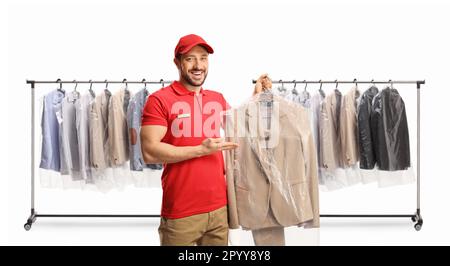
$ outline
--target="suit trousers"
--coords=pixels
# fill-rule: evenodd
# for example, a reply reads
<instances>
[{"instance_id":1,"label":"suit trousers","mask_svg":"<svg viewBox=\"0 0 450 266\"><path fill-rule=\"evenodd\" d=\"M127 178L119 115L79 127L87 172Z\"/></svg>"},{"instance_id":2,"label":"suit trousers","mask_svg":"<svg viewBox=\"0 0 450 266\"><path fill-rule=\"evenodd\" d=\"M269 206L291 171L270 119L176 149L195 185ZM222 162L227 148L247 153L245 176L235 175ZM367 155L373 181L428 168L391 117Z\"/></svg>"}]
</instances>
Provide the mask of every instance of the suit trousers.
<instances>
[{"instance_id":1,"label":"suit trousers","mask_svg":"<svg viewBox=\"0 0 450 266\"><path fill-rule=\"evenodd\" d=\"M285 242L284 227L278 226L280 227L274 227L264 228L253 230L252 231L253 238L256 246L284 246Z\"/></svg>"},{"instance_id":2,"label":"suit trousers","mask_svg":"<svg viewBox=\"0 0 450 266\"><path fill-rule=\"evenodd\" d=\"M252 230L253 239L256 246L284 246L285 242L284 227L279 224L274 217L271 206L268 213L266 218L263 223L263 228L255 229Z\"/></svg>"}]
</instances>

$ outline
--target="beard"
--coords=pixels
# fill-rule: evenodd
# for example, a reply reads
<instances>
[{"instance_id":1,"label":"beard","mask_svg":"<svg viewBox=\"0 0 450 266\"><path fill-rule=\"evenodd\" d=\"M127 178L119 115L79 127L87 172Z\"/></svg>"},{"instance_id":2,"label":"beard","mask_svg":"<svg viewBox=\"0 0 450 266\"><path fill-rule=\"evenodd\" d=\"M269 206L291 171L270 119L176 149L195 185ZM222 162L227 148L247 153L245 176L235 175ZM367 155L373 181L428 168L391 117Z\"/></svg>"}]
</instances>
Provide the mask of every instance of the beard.
<instances>
[{"instance_id":1,"label":"beard","mask_svg":"<svg viewBox=\"0 0 450 266\"><path fill-rule=\"evenodd\" d=\"M182 77L189 85L194 86L202 86L204 83L208 74L207 71L202 70L198 69L192 69L185 72L182 67L181 69L181 75ZM189 75L189 71L202 71L204 76L201 80L196 80L192 79Z\"/></svg>"}]
</instances>

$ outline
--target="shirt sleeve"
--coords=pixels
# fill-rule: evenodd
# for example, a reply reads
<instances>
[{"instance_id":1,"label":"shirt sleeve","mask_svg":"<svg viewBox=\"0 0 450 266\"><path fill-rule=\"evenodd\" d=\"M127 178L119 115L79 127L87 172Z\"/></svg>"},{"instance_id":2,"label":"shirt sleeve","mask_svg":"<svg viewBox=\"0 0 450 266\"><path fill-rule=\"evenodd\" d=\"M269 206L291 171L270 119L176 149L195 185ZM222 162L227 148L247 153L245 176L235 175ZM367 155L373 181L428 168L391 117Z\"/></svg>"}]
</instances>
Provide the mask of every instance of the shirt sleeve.
<instances>
[{"instance_id":1,"label":"shirt sleeve","mask_svg":"<svg viewBox=\"0 0 450 266\"><path fill-rule=\"evenodd\" d=\"M167 109L164 105L159 98L153 95L150 95L147 100L142 114L142 126L149 125L155 125L168 126L168 115Z\"/></svg>"}]
</instances>

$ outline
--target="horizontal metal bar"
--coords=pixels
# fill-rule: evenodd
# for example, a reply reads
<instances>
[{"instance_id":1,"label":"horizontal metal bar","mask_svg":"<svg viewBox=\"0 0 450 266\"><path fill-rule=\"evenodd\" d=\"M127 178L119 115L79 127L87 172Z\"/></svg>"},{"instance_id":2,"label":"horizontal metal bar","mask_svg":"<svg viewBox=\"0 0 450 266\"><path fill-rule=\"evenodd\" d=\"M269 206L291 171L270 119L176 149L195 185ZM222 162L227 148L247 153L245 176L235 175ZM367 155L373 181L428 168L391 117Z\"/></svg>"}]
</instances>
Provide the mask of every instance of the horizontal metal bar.
<instances>
[{"instance_id":1,"label":"horizontal metal bar","mask_svg":"<svg viewBox=\"0 0 450 266\"><path fill-rule=\"evenodd\" d=\"M387 218L406 217L413 217L416 215L414 214L409 215L405 214L322 214L324 215L320 215L320 217L333 218L347 217L349 218L353 217L358 218Z\"/></svg>"},{"instance_id":2,"label":"horizontal metal bar","mask_svg":"<svg viewBox=\"0 0 450 266\"><path fill-rule=\"evenodd\" d=\"M345 83L355 83L370 84L374 83L383 84L392 84L390 83L397 84L425 84L425 80L414 80L416 81L410 80L392 80L375 81L377 80L372 81L362 80L364 81L354 80L351 81L347 80L341 80L343 81L337 80L309 80L311 81L303 80L298 81L296 80L272 80L273 85L274 84L279 84L284 83L282 84L307 83L316 83L321 84L319 83L325 84L330 83L328 84ZM251 82L256 83L256 79Z\"/></svg>"},{"instance_id":3,"label":"horizontal metal bar","mask_svg":"<svg viewBox=\"0 0 450 266\"><path fill-rule=\"evenodd\" d=\"M154 217L156 218L161 216L159 215L148 215L120 214L37 214L34 216L39 217L77 217L98 218L141 218Z\"/></svg>"},{"instance_id":4,"label":"horizontal metal bar","mask_svg":"<svg viewBox=\"0 0 450 266\"><path fill-rule=\"evenodd\" d=\"M156 218L161 216L159 215L129 214L36 214L35 217L77 217L100 218L141 218L154 217ZM342 218L346 217L351 218L353 217L358 218L374 218L378 217L381 218L386 217L384 218L391 217L393 218L398 217L414 217L416 214L409 214L411 215L405 214L323 214L319 217L332 218Z\"/></svg>"},{"instance_id":5,"label":"horizontal metal bar","mask_svg":"<svg viewBox=\"0 0 450 266\"><path fill-rule=\"evenodd\" d=\"M324 84L331 83L329 84L342 83L356 83L369 84L373 83L384 84L388 84L392 83L399 84L425 84L425 80L407 81L408 80L380 81L361 81L335 80L334 81L328 80L320 81L322 80L312 80L308 81L304 80L303 81L291 80L272 80L272 83L276 84L279 83L289 84L290 83L320 83ZM148 81L106 81L108 80L101 81L97 80L93 81L88 81L84 80L80 81L75 80L69 81L70 80L58 81L52 81L30 80L26 80L27 85L32 83L36 84L67 83L72 84L79 83L77 84L84 83L88 84L93 83L116 83L123 84L121 83L142 84L154 84L169 83L174 82L170 80ZM256 79L251 82L256 83Z\"/></svg>"},{"instance_id":6,"label":"horizontal metal bar","mask_svg":"<svg viewBox=\"0 0 450 266\"><path fill-rule=\"evenodd\" d=\"M26 80L27 85L28 84L49 84L54 83L58 84L63 83L73 84L88 83L86 84L95 83L104 83L102 84L111 83L118 83L122 84L126 83L135 84L158 84L167 83L171 83L174 82L170 80L148 81L112 81L104 80L102 81L98 80L94 80L90 81L82 80L78 81L76 80L68 81L70 80L56 81L51 81L31 80Z\"/></svg>"}]
</instances>

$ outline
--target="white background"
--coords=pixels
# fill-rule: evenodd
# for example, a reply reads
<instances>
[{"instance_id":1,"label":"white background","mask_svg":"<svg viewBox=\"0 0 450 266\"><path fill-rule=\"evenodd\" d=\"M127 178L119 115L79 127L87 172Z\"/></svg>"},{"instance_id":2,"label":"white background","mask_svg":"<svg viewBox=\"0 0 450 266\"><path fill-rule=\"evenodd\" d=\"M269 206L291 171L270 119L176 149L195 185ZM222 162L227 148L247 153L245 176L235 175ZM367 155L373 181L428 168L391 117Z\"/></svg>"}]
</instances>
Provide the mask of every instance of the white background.
<instances>
[{"instance_id":1,"label":"white background","mask_svg":"<svg viewBox=\"0 0 450 266\"><path fill-rule=\"evenodd\" d=\"M301 4L288 1L249 1L245 4L234 1L215 3L208 1L177 2L173 1L146 3L142 1L69 1L63 4L58 1L11 1L1 7L2 51L2 66L6 82L2 82L1 180L0 243L12 245L159 245L157 231L159 219L39 219L30 232L24 232L23 225L30 212L30 87L24 83L26 79L47 80L70 80L107 79L112 80L177 79L178 73L172 61L174 48L180 36L191 33L200 34L214 47L215 53L210 56L209 75L204 87L222 92L231 105L243 103L251 94L253 87L251 80L266 72L274 79L319 80L386 79L426 79L422 92L421 119L421 139L422 213L425 221L421 232L416 232L408 218L396 219L322 219L321 230L287 229L287 245L415 245L450 244L449 214L448 209L450 180L448 172L448 100L450 96L448 84L450 6L442 1L350 1L308 1ZM160 213L161 189L140 189L129 187L123 192L113 191L109 193L37 189L36 210L41 213ZM379 189L374 185L357 185L340 191L320 194L321 213L414 213L416 206L415 185ZM416 171L416 89L412 86L397 86L406 103L410 133L412 157ZM236 244L252 244L249 233L236 231L232 236ZM52 85L40 85L37 90L41 95L56 87ZM36 136L39 137L39 115L37 111ZM325 90L331 91L335 85L324 85ZM79 85L78 90L87 90L88 86ZM136 92L141 86L129 86ZM319 87L310 84L311 91ZM103 89L99 84L93 90ZM37 153L41 143L36 143ZM348 87L341 85L344 92Z\"/></svg>"}]
</instances>

